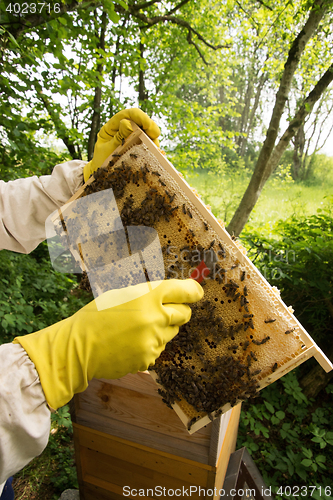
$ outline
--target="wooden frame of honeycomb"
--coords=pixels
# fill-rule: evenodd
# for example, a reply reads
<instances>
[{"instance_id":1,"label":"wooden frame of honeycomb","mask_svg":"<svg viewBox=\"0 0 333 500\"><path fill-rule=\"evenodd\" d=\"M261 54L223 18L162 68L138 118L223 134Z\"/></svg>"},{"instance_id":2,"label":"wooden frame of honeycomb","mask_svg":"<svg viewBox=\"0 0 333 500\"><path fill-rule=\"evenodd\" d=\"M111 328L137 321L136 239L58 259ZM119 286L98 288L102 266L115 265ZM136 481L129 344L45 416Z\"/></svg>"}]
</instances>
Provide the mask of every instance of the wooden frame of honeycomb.
<instances>
[{"instance_id":1,"label":"wooden frame of honeycomb","mask_svg":"<svg viewBox=\"0 0 333 500\"><path fill-rule=\"evenodd\" d=\"M72 202L91 193L112 187L124 227L140 225L153 227L158 233L163 252L163 259L167 278L188 278L209 253L215 257L212 271L201 283L205 291L205 297L192 307L192 317L189 323L180 328L179 334L167 346L150 373L160 387L160 393L165 403L174 409L191 434L246 398L255 396L261 389L275 381L313 355L326 371L331 371L333 365L308 334L280 298L278 290L270 285L247 257L245 249L232 238L179 173L142 130L133 124L134 133L105 161L102 166L53 218L62 230L76 218L71 209ZM90 271L84 252L78 243L72 251L84 271ZM124 282L123 286L137 283L137 277L132 272ZM107 245L101 241L103 260L108 253ZM96 212L93 203L87 214L87 220ZM96 262L102 255L96 254L90 262Z\"/></svg>"}]
</instances>

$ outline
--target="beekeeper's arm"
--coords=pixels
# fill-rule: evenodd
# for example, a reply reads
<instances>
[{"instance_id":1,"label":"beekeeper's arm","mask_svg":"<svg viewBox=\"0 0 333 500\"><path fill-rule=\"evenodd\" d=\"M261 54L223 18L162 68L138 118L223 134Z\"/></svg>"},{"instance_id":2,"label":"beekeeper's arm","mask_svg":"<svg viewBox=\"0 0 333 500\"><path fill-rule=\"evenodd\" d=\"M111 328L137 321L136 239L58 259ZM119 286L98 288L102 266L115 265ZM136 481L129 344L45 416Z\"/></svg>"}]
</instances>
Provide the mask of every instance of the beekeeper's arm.
<instances>
[{"instance_id":1,"label":"beekeeper's arm","mask_svg":"<svg viewBox=\"0 0 333 500\"><path fill-rule=\"evenodd\" d=\"M20 344L5 344L0 346L0 497L6 480L22 468L43 451L48 441L50 429L50 413L35 365ZM83 168L86 162L78 161L70 161L55 167L51 176L33 177L7 182L0 181L0 248L22 253L29 253L45 239L45 220L54 211L65 203L83 183Z\"/></svg>"}]
</instances>

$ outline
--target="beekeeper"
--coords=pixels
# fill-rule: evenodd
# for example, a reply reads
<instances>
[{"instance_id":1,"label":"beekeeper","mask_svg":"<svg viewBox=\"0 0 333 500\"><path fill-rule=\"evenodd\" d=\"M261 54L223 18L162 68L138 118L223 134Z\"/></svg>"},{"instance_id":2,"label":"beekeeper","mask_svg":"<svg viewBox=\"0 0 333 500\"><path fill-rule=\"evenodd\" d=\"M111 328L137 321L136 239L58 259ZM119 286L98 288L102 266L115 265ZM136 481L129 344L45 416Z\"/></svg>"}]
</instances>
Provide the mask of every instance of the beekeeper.
<instances>
[{"instance_id":1,"label":"beekeeper","mask_svg":"<svg viewBox=\"0 0 333 500\"><path fill-rule=\"evenodd\" d=\"M191 310L187 303L195 302L203 296L202 287L193 280L164 280L150 292L132 300L133 292L147 284L141 284L119 290L108 291L103 296L107 309L98 310L94 301L85 306L71 317L35 333L15 338L14 342L0 346L0 498L13 498L13 491L7 479L21 469L34 457L41 453L47 444L50 430L50 411L68 403L74 394L85 390L90 380L94 378L112 379L147 369L161 353L167 344L178 332L179 326L190 320ZM141 110L135 108L118 112L99 132L93 159L88 163L77 160L70 161L55 167L51 175L14 180L7 183L0 181L0 248L28 254L45 238L45 221L52 212L64 204L132 131L129 119L137 123L156 143L159 132L158 126ZM123 304L113 307L114 297ZM121 293L124 300L118 299Z\"/></svg>"}]
</instances>

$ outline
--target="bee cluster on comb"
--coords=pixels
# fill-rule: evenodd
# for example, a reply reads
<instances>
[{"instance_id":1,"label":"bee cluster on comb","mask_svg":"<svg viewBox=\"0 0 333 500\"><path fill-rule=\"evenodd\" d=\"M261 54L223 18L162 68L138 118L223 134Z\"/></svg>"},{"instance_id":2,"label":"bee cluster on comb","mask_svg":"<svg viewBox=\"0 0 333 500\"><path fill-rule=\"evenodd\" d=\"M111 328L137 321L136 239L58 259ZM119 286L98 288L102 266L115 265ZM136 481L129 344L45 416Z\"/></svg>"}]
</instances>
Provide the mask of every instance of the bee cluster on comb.
<instances>
[{"instance_id":1,"label":"bee cluster on comb","mask_svg":"<svg viewBox=\"0 0 333 500\"><path fill-rule=\"evenodd\" d=\"M202 275L198 272L196 278L206 293L201 301L191 306L192 312L191 320L180 328L179 333L166 347L150 372L160 386L159 392L167 405L174 408L191 433L223 413L242 400L256 396L259 390L278 378L314 354L313 348L318 349L273 288L266 281L246 256L243 248L232 239L186 183L146 137L142 142L129 143L121 155L114 154L110 163L96 171L79 194L81 198L112 188L123 227L143 226L152 228L158 233L166 278L186 279L194 276L202 263L211 262L209 273ZM108 199L102 200L97 207L91 200L86 216L91 228L87 229L99 244L90 247L80 248L80 256L87 268L91 265L114 263L115 250L121 255L121 247L126 244L115 233L113 252L102 236L109 232L107 215ZM59 221L58 232L78 223L72 210ZM133 285L140 281L139 275L129 271L118 287ZM94 234L93 230L95 217L100 217L99 222L100 234ZM164 278L157 270L154 280ZM85 279L84 286L89 289L89 281ZM145 269L145 279L149 275Z\"/></svg>"}]
</instances>

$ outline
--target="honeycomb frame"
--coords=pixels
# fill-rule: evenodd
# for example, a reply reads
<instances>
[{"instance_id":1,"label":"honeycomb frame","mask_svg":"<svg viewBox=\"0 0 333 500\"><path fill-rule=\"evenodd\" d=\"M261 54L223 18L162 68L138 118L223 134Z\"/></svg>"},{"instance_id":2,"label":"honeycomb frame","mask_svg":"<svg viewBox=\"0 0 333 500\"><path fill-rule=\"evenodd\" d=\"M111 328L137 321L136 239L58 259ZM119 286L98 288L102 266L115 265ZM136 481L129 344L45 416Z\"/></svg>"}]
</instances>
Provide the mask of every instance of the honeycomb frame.
<instances>
[{"instance_id":1,"label":"honeycomb frame","mask_svg":"<svg viewBox=\"0 0 333 500\"><path fill-rule=\"evenodd\" d=\"M172 208L164 217L159 217L151 223L147 214L147 224L157 229L161 242L172 242L166 228L171 225L177 226L184 245L163 245L164 263L168 270L167 278L173 277L173 264L177 266L178 259L170 260L171 253L177 257L180 252L189 253L192 259L194 251L199 252L198 264L204 251L211 249L221 256L219 271L214 279L207 278L202 284L205 288L205 298L192 308L192 321L197 320L199 335L193 340L195 349L187 352L188 340L184 351L178 339L170 350L164 351L155 365L155 370L149 372L160 388L160 392L166 403L173 408L191 434L246 398L240 396L248 394L252 396L308 359L313 355L326 371L331 371L333 365L294 316L281 299L278 290L270 285L246 255L245 249L231 237L196 193L143 131L133 124L133 132L123 145L119 146L104 163L100 169L121 169L120 165L130 165L132 185L124 188L127 194L132 190L135 194L133 207L137 206L137 199L145 201L140 194L142 190L152 189L159 193L167 192L166 198ZM195 382L187 382L191 386L190 402L204 386L210 385L215 375L209 372L209 365L223 366L242 382L236 388L238 392L235 397L230 397L234 382L229 381L229 401L211 411L201 410L201 404L195 408L176 390L169 389L162 379L163 370L176 379L178 373L193 373ZM97 180L93 175L53 218L53 222L64 227L72 202L89 193L90 187ZM70 249L84 272L88 270L87 262L80 247ZM199 325L210 322L212 317L217 318L212 328L214 335ZM193 265L191 260L184 266L188 276ZM177 394L175 401L170 395L170 391ZM173 239L178 240L176 232L173 227ZM169 252L171 246L176 247L175 252ZM221 316L216 316L217 309Z\"/></svg>"}]
</instances>

